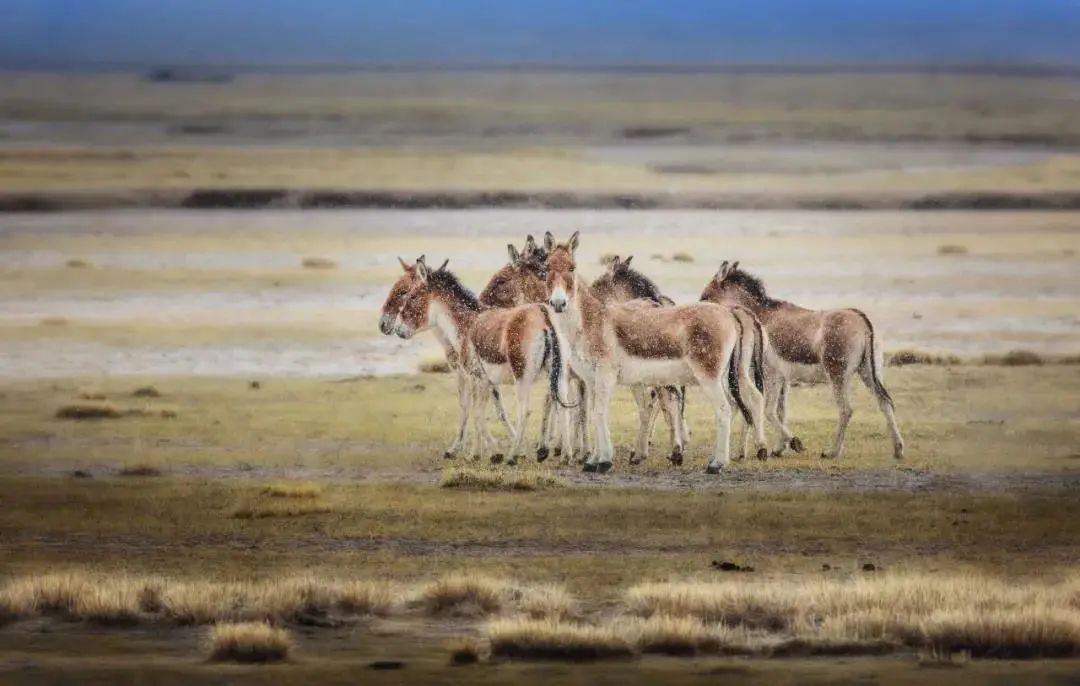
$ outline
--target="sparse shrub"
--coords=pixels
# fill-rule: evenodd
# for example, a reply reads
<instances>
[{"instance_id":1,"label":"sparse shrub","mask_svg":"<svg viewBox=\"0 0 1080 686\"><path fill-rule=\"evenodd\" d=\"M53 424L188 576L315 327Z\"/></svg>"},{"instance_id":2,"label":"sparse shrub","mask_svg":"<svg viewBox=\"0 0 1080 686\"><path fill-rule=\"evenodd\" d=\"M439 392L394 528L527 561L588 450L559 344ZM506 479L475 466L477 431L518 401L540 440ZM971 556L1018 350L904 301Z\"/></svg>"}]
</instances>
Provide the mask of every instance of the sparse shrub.
<instances>
[{"instance_id":1,"label":"sparse shrub","mask_svg":"<svg viewBox=\"0 0 1080 686\"><path fill-rule=\"evenodd\" d=\"M321 269L325 270L337 268L337 264L335 261L328 258L320 257L304 257L301 263L303 268L310 269Z\"/></svg>"},{"instance_id":2,"label":"sparse shrub","mask_svg":"<svg viewBox=\"0 0 1080 686\"><path fill-rule=\"evenodd\" d=\"M943 244L938 247L937 251L938 255L944 256L951 255L964 255L968 253L968 248L962 245L950 244Z\"/></svg>"},{"instance_id":3,"label":"sparse shrub","mask_svg":"<svg viewBox=\"0 0 1080 686\"><path fill-rule=\"evenodd\" d=\"M912 349L901 349L887 356L887 365L896 367L912 365L942 365L949 366L962 364L962 360L958 356L945 354L939 355L924 351Z\"/></svg>"},{"instance_id":4,"label":"sparse shrub","mask_svg":"<svg viewBox=\"0 0 1080 686\"><path fill-rule=\"evenodd\" d=\"M631 645L623 635L611 626L589 626L556 620L507 619L491 622L486 629L494 656L538 659L585 660L627 657L633 654Z\"/></svg>"},{"instance_id":5,"label":"sparse shrub","mask_svg":"<svg viewBox=\"0 0 1080 686\"><path fill-rule=\"evenodd\" d=\"M162 476L162 472L159 468L146 464L136 464L132 465L126 465L118 471L118 476L135 477L157 477Z\"/></svg>"},{"instance_id":6,"label":"sparse shrub","mask_svg":"<svg viewBox=\"0 0 1080 686\"><path fill-rule=\"evenodd\" d=\"M209 659L215 661L231 661L247 663L262 662L274 662L286 659L292 647L292 643L287 631L272 626L266 623L250 622L219 624L211 628Z\"/></svg>"},{"instance_id":7,"label":"sparse shrub","mask_svg":"<svg viewBox=\"0 0 1080 686\"><path fill-rule=\"evenodd\" d=\"M154 386L144 386L135 389L132 394L134 397L147 398L156 398L161 397L162 394Z\"/></svg>"},{"instance_id":8,"label":"sparse shrub","mask_svg":"<svg viewBox=\"0 0 1080 686\"><path fill-rule=\"evenodd\" d=\"M1040 365L1044 364L1044 359L1038 354L1031 351L1017 349L1019 350L1012 350L1002 355L988 355L983 358L983 363L988 365L1007 366L1027 366Z\"/></svg>"},{"instance_id":9,"label":"sparse shrub","mask_svg":"<svg viewBox=\"0 0 1080 686\"><path fill-rule=\"evenodd\" d=\"M123 412L113 404L105 402L89 402L72 403L62 406L56 411L55 417L62 419L85 420L106 419L115 419L124 416Z\"/></svg>"}]
</instances>

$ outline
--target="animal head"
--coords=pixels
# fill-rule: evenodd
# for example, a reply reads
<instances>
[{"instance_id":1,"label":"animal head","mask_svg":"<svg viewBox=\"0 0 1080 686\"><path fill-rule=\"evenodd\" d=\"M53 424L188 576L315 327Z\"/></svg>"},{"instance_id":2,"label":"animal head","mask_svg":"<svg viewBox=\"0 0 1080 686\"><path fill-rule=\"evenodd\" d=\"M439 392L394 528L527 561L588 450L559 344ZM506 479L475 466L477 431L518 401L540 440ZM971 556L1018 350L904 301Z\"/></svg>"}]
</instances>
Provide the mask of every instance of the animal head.
<instances>
[{"instance_id":1,"label":"animal head","mask_svg":"<svg viewBox=\"0 0 1080 686\"><path fill-rule=\"evenodd\" d=\"M429 312L432 293L431 282L433 274L445 270L448 260L436 270L432 270L426 265L425 256L421 255L413 267L413 285L402 298L394 322L392 331L400 337L406 339L410 338L417 333L429 327Z\"/></svg>"},{"instance_id":2,"label":"animal head","mask_svg":"<svg viewBox=\"0 0 1080 686\"><path fill-rule=\"evenodd\" d=\"M618 256L614 256L606 272L592 283L591 288L593 295L599 299L605 301L614 299L629 300L638 296L620 297L621 292L631 290L626 287L628 275L634 273L628 268L634 256L630 256L623 260Z\"/></svg>"},{"instance_id":3,"label":"animal head","mask_svg":"<svg viewBox=\"0 0 1080 686\"><path fill-rule=\"evenodd\" d=\"M416 284L416 264L410 265L399 257L398 261L404 272L393 284L387 298L382 307L379 322L379 329L382 334L389 335L393 333L396 319L405 298Z\"/></svg>"},{"instance_id":4,"label":"animal head","mask_svg":"<svg viewBox=\"0 0 1080 686\"><path fill-rule=\"evenodd\" d=\"M769 307L778 303L769 297L760 279L740 269L738 261L731 263L724 261L715 275L705 287L701 295L701 300L725 304L739 304L752 307L756 305Z\"/></svg>"},{"instance_id":5,"label":"animal head","mask_svg":"<svg viewBox=\"0 0 1080 686\"><path fill-rule=\"evenodd\" d=\"M579 232L575 231L566 243L557 244L551 232L545 232L544 249L547 254L546 263L546 290L548 302L556 312L563 312L571 301L577 295L576 260L575 255L579 242Z\"/></svg>"},{"instance_id":6,"label":"animal head","mask_svg":"<svg viewBox=\"0 0 1080 686\"><path fill-rule=\"evenodd\" d=\"M546 274L546 261L547 253L536 244L534 238L530 234L526 240L524 249L519 251L511 244L507 245L510 262L510 279L507 287L513 290L515 304L542 302L546 299L547 295L545 284Z\"/></svg>"}]
</instances>

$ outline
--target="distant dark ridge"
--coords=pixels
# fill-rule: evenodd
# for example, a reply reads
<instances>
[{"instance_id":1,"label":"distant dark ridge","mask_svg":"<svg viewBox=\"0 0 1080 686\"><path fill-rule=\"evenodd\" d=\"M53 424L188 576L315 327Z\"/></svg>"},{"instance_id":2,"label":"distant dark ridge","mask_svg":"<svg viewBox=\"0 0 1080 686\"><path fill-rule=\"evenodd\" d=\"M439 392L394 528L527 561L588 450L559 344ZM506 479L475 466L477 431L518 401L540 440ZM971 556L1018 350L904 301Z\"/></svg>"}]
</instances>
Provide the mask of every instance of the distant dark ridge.
<instances>
[{"instance_id":1,"label":"distant dark ridge","mask_svg":"<svg viewBox=\"0 0 1080 686\"><path fill-rule=\"evenodd\" d=\"M135 208L189 209L378 209L463 209L486 208L569 209L721 209L888 210L1080 210L1080 192L1016 193L992 192L951 192L901 196L847 195L801 195L614 193L566 192L325 190L274 188L221 188L210 189L109 192L42 192L0 193L0 212L54 212L70 210Z\"/></svg>"}]
</instances>

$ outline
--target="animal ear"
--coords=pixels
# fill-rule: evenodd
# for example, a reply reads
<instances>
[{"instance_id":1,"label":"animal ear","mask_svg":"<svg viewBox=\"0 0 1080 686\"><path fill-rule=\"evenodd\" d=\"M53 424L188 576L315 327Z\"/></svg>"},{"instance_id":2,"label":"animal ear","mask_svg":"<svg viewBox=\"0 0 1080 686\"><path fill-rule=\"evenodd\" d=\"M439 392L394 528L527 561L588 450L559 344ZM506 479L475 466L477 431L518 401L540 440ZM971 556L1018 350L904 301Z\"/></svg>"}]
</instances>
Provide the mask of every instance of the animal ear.
<instances>
[{"instance_id":1,"label":"animal ear","mask_svg":"<svg viewBox=\"0 0 1080 686\"><path fill-rule=\"evenodd\" d=\"M623 261L622 266L624 268L628 268L633 258L633 254L629 256Z\"/></svg>"},{"instance_id":2,"label":"animal ear","mask_svg":"<svg viewBox=\"0 0 1080 686\"><path fill-rule=\"evenodd\" d=\"M729 269L729 263L726 259L720 266L717 273L716 272L715 279L718 281L723 281L726 277L728 273Z\"/></svg>"},{"instance_id":3,"label":"animal ear","mask_svg":"<svg viewBox=\"0 0 1080 686\"><path fill-rule=\"evenodd\" d=\"M623 264L620 257L618 255L614 255L611 259L609 266L609 271L612 273L616 273L621 268Z\"/></svg>"},{"instance_id":4,"label":"animal ear","mask_svg":"<svg viewBox=\"0 0 1080 686\"><path fill-rule=\"evenodd\" d=\"M579 243L579 231L575 231L571 236L568 242L568 245L572 253L576 251Z\"/></svg>"},{"instance_id":5,"label":"animal ear","mask_svg":"<svg viewBox=\"0 0 1080 686\"><path fill-rule=\"evenodd\" d=\"M521 258L521 254L516 248L513 244L507 244L508 255L510 263L513 264L517 263Z\"/></svg>"},{"instance_id":6,"label":"animal ear","mask_svg":"<svg viewBox=\"0 0 1080 686\"><path fill-rule=\"evenodd\" d=\"M544 246L546 251L550 252L554 249L555 245L555 239L553 235L550 231L546 231L544 237Z\"/></svg>"},{"instance_id":7,"label":"animal ear","mask_svg":"<svg viewBox=\"0 0 1080 686\"><path fill-rule=\"evenodd\" d=\"M422 283L426 283L430 275L430 269L426 264L424 256L417 259L415 266L417 276Z\"/></svg>"},{"instance_id":8,"label":"animal ear","mask_svg":"<svg viewBox=\"0 0 1080 686\"><path fill-rule=\"evenodd\" d=\"M739 261L735 261L731 266L728 273L731 274L735 273L739 266Z\"/></svg>"},{"instance_id":9,"label":"animal ear","mask_svg":"<svg viewBox=\"0 0 1080 686\"><path fill-rule=\"evenodd\" d=\"M529 234L526 239L524 250L525 255L531 255L537 251L538 247L533 236Z\"/></svg>"},{"instance_id":10,"label":"animal ear","mask_svg":"<svg viewBox=\"0 0 1080 686\"><path fill-rule=\"evenodd\" d=\"M414 269L411 267L398 255L397 259L403 270L407 273L411 272Z\"/></svg>"},{"instance_id":11,"label":"animal ear","mask_svg":"<svg viewBox=\"0 0 1080 686\"><path fill-rule=\"evenodd\" d=\"M445 271L449 261L449 258L446 258L442 264L436 271L441 272Z\"/></svg>"}]
</instances>

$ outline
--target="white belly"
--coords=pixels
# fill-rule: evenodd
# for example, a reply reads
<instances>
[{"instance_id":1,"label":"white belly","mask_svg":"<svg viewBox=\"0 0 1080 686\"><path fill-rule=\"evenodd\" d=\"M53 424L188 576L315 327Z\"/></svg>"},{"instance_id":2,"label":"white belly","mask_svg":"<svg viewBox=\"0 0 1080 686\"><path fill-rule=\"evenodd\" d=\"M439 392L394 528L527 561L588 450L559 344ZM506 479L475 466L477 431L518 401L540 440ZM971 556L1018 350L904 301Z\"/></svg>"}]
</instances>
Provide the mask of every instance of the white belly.
<instances>
[{"instance_id":1,"label":"white belly","mask_svg":"<svg viewBox=\"0 0 1080 686\"><path fill-rule=\"evenodd\" d=\"M673 360L660 360L646 359L627 356L622 359L618 376L618 383L622 385L684 385L697 383L694 376L686 362L681 359Z\"/></svg>"}]
</instances>

